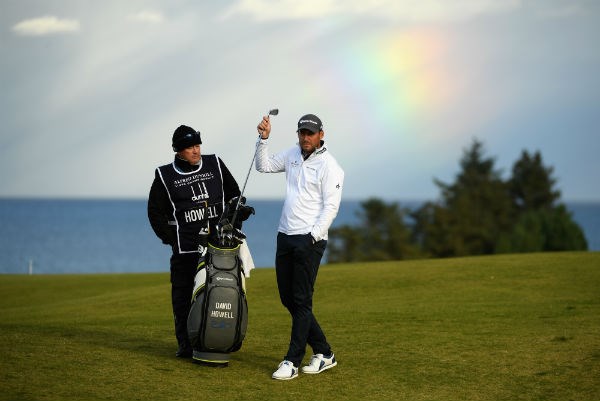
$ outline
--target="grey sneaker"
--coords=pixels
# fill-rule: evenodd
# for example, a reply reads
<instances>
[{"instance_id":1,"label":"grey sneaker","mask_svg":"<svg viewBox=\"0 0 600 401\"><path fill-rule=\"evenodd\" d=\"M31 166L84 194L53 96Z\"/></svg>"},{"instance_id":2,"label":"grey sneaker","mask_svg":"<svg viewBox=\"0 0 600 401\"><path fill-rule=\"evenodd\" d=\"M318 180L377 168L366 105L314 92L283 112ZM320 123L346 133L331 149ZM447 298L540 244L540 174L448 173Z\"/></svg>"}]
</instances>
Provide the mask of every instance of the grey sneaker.
<instances>
[{"instance_id":1,"label":"grey sneaker","mask_svg":"<svg viewBox=\"0 0 600 401\"><path fill-rule=\"evenodd\" d=\"M332 353L330 357L326 358L323 354L318 354L312 355L311 359L309 364L303 367L302 368L302 372L308 374L316 374L320 373L337 365L337 362L333 353Z\"/></svg>"},{"instance_id":2,"label":"grey sneaker","mask_svg":"<svg viewBox=\"0 0 600 401\"><path fill-rule=\"evenodd\" d=\"M278 369L272 374L272 379L283 380L290 380L296 378L298 375L298 368L295 367L292 362L285 360L278 365Z\"/></svg>"}]
</instances>

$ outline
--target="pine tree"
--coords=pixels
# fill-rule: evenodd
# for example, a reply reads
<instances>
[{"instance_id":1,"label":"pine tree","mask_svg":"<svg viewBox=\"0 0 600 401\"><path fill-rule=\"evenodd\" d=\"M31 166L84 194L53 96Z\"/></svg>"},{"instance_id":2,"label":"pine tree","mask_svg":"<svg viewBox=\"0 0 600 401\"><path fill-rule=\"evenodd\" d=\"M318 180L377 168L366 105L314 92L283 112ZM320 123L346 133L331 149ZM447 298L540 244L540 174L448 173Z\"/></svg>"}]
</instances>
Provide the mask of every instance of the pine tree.
<instances>
[{"instance_id":1,"label":"pine tree","mask_svg":"<svg viewBox=\"0 0 600 401\"><path fill-rule=\"evenodd\" d=\"M560 197L560 191L554 188L556 181L552 176L553 168L544 166L541 155L538 150L533 156L524 150L520 159L513 164L512 175L508 183L515 211L515 223L511 231L500 240L496 247L496 252L528 252L574 250L587 250L587 242L581 228L573 220L571 215L563 204L559 203Z\"/></svg>"},{"instance_id":2,"label":"pine tree","mask_svg":"<svg viewBox=\"0 0 600 401\"><path fill-rule=\"evenodd\" d=\"M512 170L512 176L509 182L510 193L516 208L521 212L551 208L560 197L560 191L553 189L556 181L552 176L553 167L544 167L541 154L537 151L531 156L525 149L519 160L514 163Z\"/></svg>"},{"instance_id":3,"label":"pine tree","mask_svg":"<svg viewBox=\"0 0 600 401\"><path fill-rule=\"evenodd\" d=\"M436 184L441 190L441 201L416 212L417 220L415 227L423 231L420 235L425 238L422 242L425 251L435 256L452 256L490 254L494 252L498 239L506 232L510 231L512 214L511 200L507 184L501 179L501 173L494 168L495 159L485 157L482 143L475 139L470 148L466 149L460 162L461 169L454 183L447 184L435 179Z\"/></svg>"}]
</instances>

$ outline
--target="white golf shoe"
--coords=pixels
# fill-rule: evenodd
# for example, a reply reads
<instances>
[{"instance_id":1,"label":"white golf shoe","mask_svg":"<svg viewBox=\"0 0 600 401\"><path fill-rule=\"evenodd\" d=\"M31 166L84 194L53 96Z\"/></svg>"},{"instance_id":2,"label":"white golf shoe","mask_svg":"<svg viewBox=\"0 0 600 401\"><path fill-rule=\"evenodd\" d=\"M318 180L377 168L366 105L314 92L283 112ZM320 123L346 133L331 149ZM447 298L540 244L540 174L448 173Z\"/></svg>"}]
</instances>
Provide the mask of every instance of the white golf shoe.
<instances>
[{"instance_id":1,"label":"white golf shoe","mask_svg":"<svg viewBox=\"0 0 600 401\"><path fill-rule=\"evenodd\" d=\"M302 368L302 372L308 374L316 374L320 373L337 365L337 362L333 353L332 353L330 357L326 358L323 354L318 354L312 355L311 359L309 364L303 367Z\"/></svg>"},{"instance_id":2,"label":"white golf shoe","mask_svg":"<svg viewBox=\"0 0 600 401\"><path fill-rule=\"evenodd\" d=\"M296 378L298 375L298 368L295 367L292 362L285 360L278 365L278 369L272 374L272 379L283 380L290 380Z\"/></svg>"}]
</instances>

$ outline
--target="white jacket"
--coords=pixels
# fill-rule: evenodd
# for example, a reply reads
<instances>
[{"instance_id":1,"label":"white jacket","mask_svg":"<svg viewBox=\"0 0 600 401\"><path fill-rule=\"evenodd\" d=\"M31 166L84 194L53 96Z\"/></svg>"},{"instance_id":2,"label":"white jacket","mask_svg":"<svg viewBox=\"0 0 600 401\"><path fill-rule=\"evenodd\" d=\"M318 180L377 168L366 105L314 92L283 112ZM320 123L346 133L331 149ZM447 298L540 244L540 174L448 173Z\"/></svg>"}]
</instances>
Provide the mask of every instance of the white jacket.
<instances>
[{"instance_id":1,"label":"white jacket","mask_svg":"<svg viewBox=\"0 0 600 401\"><path fill-rule=\"evenodd\" d=\"M283 208L278 230L284 234L293 235L310 233L316 241L328 238L328 230L337 214L340 205L344 176L344 172L326 147L325 143L304 161L299 145L282 152L269 156L268 151L267 140L260 139L257 145L256 169L261 172L270 173L285 172L287 185L285 202Z\"/></svg>"}]
</instances>

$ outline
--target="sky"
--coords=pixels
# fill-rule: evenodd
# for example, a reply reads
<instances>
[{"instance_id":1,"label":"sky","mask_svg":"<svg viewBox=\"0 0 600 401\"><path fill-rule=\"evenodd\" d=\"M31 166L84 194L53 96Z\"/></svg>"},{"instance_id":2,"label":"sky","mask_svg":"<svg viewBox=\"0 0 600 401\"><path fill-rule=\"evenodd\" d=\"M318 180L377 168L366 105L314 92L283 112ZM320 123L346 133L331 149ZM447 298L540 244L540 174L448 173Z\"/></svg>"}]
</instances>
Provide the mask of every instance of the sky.
<instances>
[{"instance_id":1,"label":"sky","mask_svg":"<svg viewBox=\"0 0 600 401\"><path fill-rule=\"evenodd\" d=\"M256 125L270 108L279 108L279 115L272 118L271 152L281 151L297 144L296 123L302 114L315 113L323 120L327 146L345 171L344 199L359 199L436 200L441 192L433 181L454 182L464 150L476 139L482 142L486 153L506 179L524 150L541 153L545 166L551 166L564 201L600 201L600 183L600 2L593 0L301 0L142 1L0 0L0 197L146 198L157 166L172 162L171 135L181 123L201 131L203 154L218 154L243 188L252 161L257 137ZM284 197L284 174L261 174L252 168L245 191L248 200Z\"/></svg>"}]
</instances>

